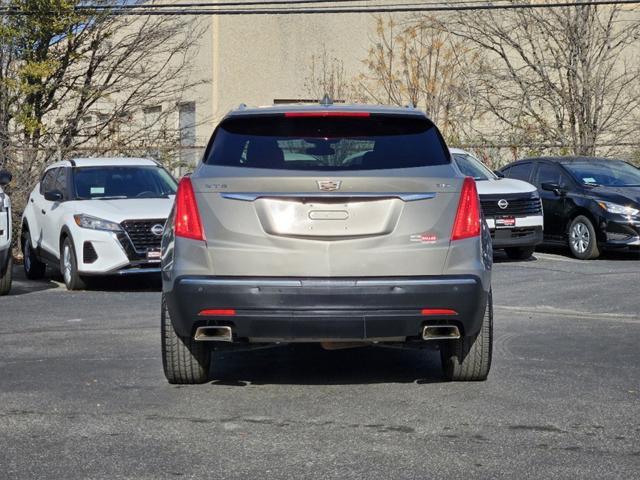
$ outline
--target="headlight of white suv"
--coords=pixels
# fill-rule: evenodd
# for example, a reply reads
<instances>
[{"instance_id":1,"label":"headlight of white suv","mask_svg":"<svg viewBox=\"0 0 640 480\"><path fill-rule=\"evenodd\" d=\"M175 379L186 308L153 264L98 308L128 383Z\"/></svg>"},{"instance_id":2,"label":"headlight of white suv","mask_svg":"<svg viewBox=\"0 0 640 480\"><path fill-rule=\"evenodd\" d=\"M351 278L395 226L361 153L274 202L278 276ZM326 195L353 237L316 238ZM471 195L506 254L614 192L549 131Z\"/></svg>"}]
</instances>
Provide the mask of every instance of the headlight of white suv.
<instances>
[{"instance_id":1,"label":"headlight of white suv","mask_svg":"<svg viewBox=\"0 0 640 480\"><path fill-rule=\"evenodd\" d=\"M634 216L639 214L640 212L638 209L631 207L608 202L604 202L600 201L602 202L598 202L599 206L605 210L610 213L623 215L630 216Z\"/></svg>"},{"instance_id":2,"label":"headlight of white suv","mask_svg":"<svg viewBox=\"0 0 640 480\"><path fill-rule=\"evenodd\" d=\"M79 215L74 215L74 219L77 225L83 228L98 230L111 231L116 232L122 230L121 226L117 223L95 217L83 214L77 214Z\"/></svg>"}]
</instances>

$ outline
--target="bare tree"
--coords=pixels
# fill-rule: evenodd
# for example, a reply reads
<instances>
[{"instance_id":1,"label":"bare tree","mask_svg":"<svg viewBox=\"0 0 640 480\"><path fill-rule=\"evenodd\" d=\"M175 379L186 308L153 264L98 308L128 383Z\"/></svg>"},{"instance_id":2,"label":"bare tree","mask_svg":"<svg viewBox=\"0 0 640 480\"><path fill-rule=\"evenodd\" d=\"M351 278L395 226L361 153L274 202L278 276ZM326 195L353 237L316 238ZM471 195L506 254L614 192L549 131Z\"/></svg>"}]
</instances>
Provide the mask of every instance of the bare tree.
<instances>
[{"instance_id":1,"label":"bare tree","mask_svg":"<svg viewBox=\"0 0 640 480\"><path fill-rule=\"evenodd\" d=\"M585 5L550 9L528 9L463 13L443 23L454 35L483 52L484 60L476 78L478 91L476 98L483 108L491 112L494 120L485 123L492 137L532 145L566 145L565 152L582 155L594 155L599 143L610 145L629 142L639 123L640 91L640 65L637 60L639 27L638 14L623 6L592 6Z\"/></svg>"},{"instance_id":2,"label":"bare tree","mask_svg":"<svg viewBox=\"0 0 640 480\"><path fill-rule=\"evenodd\" d=\"M195 17L127 17L111 16L105 11L79 13L73 9L76 2L68 0L2 0L2 7L12 6L26 15L3 15L0 20L0 163L14 170L14 211L18 216L27 193L46 163L89 147L97 151L122 153L131 148L173 143L178 135L175 127L169 129L167 121L174 112L185 91L197 85L198 81L192 79L190 60L205 28Z\"/></svg>"},{"instance_id":3,"label":"bare tree","mask_svg":"<svg viewBox=\"0 0 640 480\"><path fill-rule=\"evenodd\" d=\"M407 25L399 25L390 17L386 21L382 17L377 18L376 38L365 62L366 72L357 79L361 96L377 102L421 107L438 124L447 137L457 139L469 132L471 122L478 114L472 100L474 92L473 72L478 60L478 53L470 52L463 42L452 35L431 17L424 17Z\"/></svg>"},{"instance_id":4,"label":"bare tree","mask_svg":"<svg viewBox=\"0 0 640 480\"><path fill-rule=\"evenodd\" d=\"M318 55L312 55L308 72L305 78L305 87L309 95L316 99L322 99L325 94L334 100L343 101L351 100L352 94L352 86L348 80L343 61L327 52L326 46L323 45L322 53Z\"/></svg>"}]
</instances>

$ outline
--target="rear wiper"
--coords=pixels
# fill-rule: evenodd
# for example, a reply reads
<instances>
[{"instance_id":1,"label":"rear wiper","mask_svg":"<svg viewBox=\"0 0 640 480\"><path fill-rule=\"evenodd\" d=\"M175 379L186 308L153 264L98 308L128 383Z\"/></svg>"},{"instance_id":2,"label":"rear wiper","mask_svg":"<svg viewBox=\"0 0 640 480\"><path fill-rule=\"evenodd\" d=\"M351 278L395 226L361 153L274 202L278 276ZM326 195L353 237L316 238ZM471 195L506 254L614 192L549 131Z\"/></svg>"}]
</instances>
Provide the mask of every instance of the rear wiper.
<instances>
[{"instance_id":1,"label":"rear wiper","mask_svg":"<svg viewBox=\"0 0 640 480\"><path fill-rule=\"evenodd\" d=\"M126 199L130 197L124 196L103 196L101 197L91 197L91 199L98 200L102 200L121 199Z\"/></svg>"}]
</instances>

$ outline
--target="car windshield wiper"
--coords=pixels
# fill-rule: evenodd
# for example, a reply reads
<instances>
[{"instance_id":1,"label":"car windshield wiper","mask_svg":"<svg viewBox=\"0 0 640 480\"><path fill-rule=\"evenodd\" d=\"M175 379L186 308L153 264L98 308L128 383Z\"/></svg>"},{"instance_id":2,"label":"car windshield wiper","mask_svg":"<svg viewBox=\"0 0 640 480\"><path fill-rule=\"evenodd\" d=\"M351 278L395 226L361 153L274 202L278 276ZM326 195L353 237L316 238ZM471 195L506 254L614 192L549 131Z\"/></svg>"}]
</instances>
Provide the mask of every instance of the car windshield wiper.
<instances>
[{"instance_id":1,"label":"car windshield wiper","mask_svg":"<svg viewBox=\"0 0 640 480\"><path fill-rule=\"evenodd\" d=\"M95 200L105 200L122 199L126 199L130 197L124 196L102 196L100 197L93 197L90 199Z\"/></svg>"}]
</instances>

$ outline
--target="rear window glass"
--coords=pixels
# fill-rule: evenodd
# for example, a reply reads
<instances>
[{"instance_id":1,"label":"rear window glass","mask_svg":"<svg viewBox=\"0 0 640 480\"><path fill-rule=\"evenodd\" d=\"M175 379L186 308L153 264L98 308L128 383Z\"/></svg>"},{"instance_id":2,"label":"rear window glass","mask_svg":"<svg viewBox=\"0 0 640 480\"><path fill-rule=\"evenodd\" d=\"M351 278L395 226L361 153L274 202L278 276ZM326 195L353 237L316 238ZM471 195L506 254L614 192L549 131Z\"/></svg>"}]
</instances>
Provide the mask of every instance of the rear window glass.
<instances>
[{"instance_id":1,"label":"rear window glass","mask_svg":"<svg viewBox=\"0 0 640 480\"><path fill-rule=\"evenodd\" d=\"M444 143L435 126L425 118L373 115L369 117L300 117L262 116L226 119L219 127L205 157L205 163L213 165L254 168L299 170L327 170L332 171L406 168L445 164L450 162Z\"/></svg>"}]
</instances>

